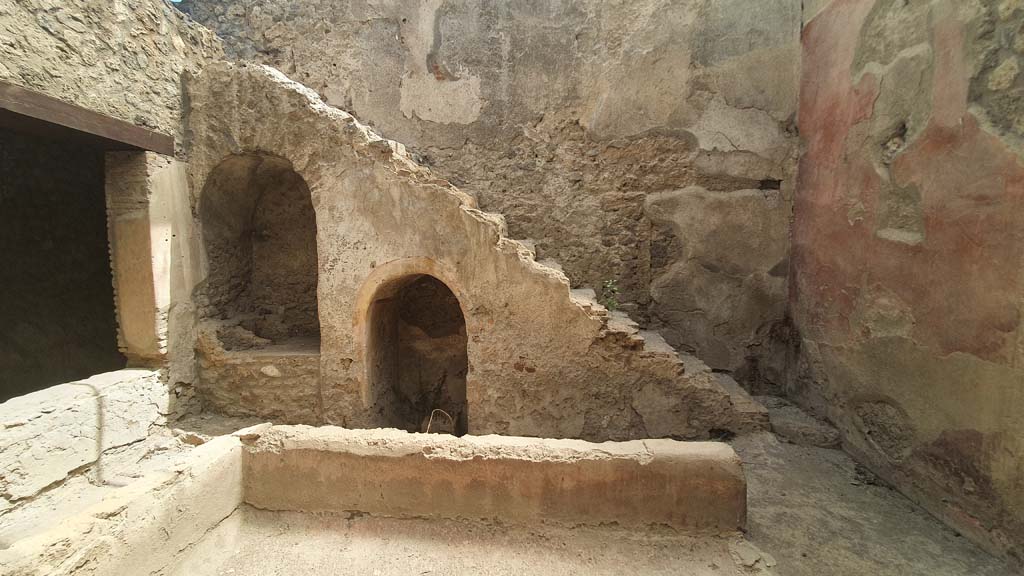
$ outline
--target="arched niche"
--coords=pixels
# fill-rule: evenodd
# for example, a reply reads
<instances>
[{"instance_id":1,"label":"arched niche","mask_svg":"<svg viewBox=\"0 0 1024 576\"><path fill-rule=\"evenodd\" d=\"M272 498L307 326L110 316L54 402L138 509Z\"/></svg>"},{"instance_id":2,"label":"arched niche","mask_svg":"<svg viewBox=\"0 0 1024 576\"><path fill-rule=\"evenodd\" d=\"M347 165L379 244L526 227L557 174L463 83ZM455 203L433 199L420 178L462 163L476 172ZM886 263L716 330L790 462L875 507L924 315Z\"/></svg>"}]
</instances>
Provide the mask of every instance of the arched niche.
<instances>
[{"instance_id":1,"label":"arched niche","mask_svg":"<svg viewBox=\"0 0 1024 576\"><path fill-rule=\"evenodd\" d=\"M428 274L410 274L392 280L379 287L368 304L366 316L365 358L370 396L382 425L418 432L444 432L461 435L468 431L468 414L466 394L466 380L468 369L467 336L465 320L458 298L442 281Z\"/></svg>"},{"instance_id":2,"label":"arched niche","mask_svg":"<svg viewBox=\"0 0 1024 576\"><path fill-rule=\"evenodd\" d=\"M205 318L223 321L224 328L218 332L224 348L249 348L286 343L303 347L319 347L319 324L317 302L317 255L315 215L308 186L286 159L266 154L244 154L227 157L212 171L203 189L199 204L199 216L207 259L208 274L200 290L201 313Z\"/></svg>"}]
</instances>

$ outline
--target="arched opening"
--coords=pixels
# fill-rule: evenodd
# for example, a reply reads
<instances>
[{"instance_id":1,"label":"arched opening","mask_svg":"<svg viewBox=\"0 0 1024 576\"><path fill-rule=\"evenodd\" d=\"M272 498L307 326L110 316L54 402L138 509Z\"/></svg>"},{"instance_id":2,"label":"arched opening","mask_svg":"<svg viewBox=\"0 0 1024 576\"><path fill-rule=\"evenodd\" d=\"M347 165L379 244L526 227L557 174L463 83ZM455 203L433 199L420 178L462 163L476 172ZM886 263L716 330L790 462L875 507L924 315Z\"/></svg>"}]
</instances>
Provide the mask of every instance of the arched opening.
<instances>
[{"instance_id":1,"label":"arched opening","mask_svg":"<svg viewBox=\"0 0 1024 576\"><path fill-rule=\"evenodd\" d=\"M287 160L269 155L248 154L231 156L218 165L208 179L200 201L200 218L208 262L208 276L198 295L204 318L221 320L224 326L217 332L225 349L244 349L286 344L303 348L319 347L319 323L317 307L317 256L315 215L308 186Z\"/></svg>"},{"instance_id":2,"label":"arched opening","mask_svg":"<svg viewBox=\"0 0 1024 576\"><path fill-rule=\"evenodd\" d=\"M370 304L367 319L366 355L370 389L383 425L419 432L442 432L462 435L468 431L468 416L466 396L466 377L468 369L467 335L464 317L457 296L442 282L431 275L414 275L404 277L381 287Z\"/></svg>"}]
</instances>

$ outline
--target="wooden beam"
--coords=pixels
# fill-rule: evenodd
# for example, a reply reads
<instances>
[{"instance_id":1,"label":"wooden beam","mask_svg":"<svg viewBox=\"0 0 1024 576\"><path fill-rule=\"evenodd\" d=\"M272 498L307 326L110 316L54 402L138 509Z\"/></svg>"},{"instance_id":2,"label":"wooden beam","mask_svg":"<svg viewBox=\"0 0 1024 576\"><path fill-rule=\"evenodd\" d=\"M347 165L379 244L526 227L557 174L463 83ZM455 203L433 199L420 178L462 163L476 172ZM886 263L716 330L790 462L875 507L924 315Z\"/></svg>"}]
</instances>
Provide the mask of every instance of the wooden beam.
<instances>
[{"instance_id":1,"label":"wooden beam","mask_svg":"<svg viewBox=\"0 0 1024 576\"><path fill-rule=\"evenodd\" d=\"M107 150L145 150L167 155L174 155L174 138L109 116L104 115L16 85L0 81L0 127L31 133L50 138L74 141L101 147Z\"/></svg>"}]
</instances>

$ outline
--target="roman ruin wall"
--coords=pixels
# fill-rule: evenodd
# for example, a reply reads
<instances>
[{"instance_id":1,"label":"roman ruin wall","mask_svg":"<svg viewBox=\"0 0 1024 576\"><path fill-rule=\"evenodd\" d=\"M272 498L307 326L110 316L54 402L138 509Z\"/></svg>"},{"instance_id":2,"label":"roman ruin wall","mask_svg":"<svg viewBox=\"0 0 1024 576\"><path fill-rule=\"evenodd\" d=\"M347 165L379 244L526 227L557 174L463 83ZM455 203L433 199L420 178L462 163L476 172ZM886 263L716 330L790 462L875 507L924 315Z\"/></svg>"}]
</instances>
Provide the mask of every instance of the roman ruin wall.
<instances>
[{"instance_id":1,"label":"roman ruin wall","mask_svg":"<svg viewBox=\"0 0 1024 576\"><path fill-rule=\"evenodd\" d=\"M99 214L105 185L114 309L115 339L106 350L146 369L102 374L9 400L0 405L0 517L11 518L99 468L104 455L142 442L186 412L208 412L284 422L592 439L704 438L765 429L768 415L729 376L758 392L784 393L840 429L844 450L961 533L1001 555L1024 558L1024 330L1021 326L1024 215L1024 5L1018 0L671 0L504 3L381 0L235 1L18 0L0 4L0 79L176 138L176 158L148 152L75 153L0 133L4 174L23 171L23 156L61 166L19 176L42 186L39 200L81 192L61 209ZM180 469L131 488L158 493L173 486L239 503L238 448L219 443L229 472L204 484ZM59 349L23 318L4 310L3 363L29 342L33 351ZM47 241L80 237L77 220L55 210L49 239L38 240L44 266L84 273L61 250L46 256ZM127 536L116 498L78 520ZM6 179L0 187L0 216L18 209L32 183ZM55 327L67 322L58 306L29 319ZM75 248L96 265L96 238ZM94 281L68 310L100 296ZM39 296L57 288L40 281L26 292ZM217 523L232 509L198 510ZM132 548L130 565L157 561ZM106 554L106 535L83 554ZM7 235L41 223L26 216ZM4 286L40 280L19 275Z\"/></svg>"},{"instance_id":2,"label":"roman ruin wall","mask_svg":"<svg viewBox=\"0 0 1024 576\"><path fill-rule=\"evenodd\" d=\"M794 226L794 280L791 307L800 335L792 367L791 393L838 425L850 450L897 487L993 550L1024 557L1024 392L1022 307L1024 291L1024 74L1024 7L1020 2L863 0L822 3L805 28L799 127L807 148L801 160Z\"/></svg>"},{"instance_id":3,"label":"roman ruin wall","mask_svg":"<svg viewBox=\"0 0 1024 576\"><path fill-rule=\"evenodd\" d=\"M81 139L61 140L48 133L30 134L6 128L0 131L0 215L7 219L1 234L5 253L0 362L4 401L0 426L0 515L6 528L0 540L24 536L31 527L10 519L43 501L49 490L92 482L102 458L126 446L138 445L193 403L169 379L165 361L168 348L192 347L195 341L167 343L170 290L182 271L169 263L182 260L179 241L173 237L171 219L175 194L185 200L184 180L175 177L182 165L173 158L145 152L106 152ZM181 75L224 53L217 37L161 0L125 2L19 0L0 3L0 80L175 137L181 144ZM118 370L127 362L154 368ZM47 389L6 400L44 385ZM176 229L186 239L187 229Z\"/></svg>"},{"instance_id":4,"label":"roman ruin wall","mask_svg":"<svg viewBox=\"0 0 1024 576\"><path fill-rule=\"evenodd\" d=\"M181 75L184 70L198 70L203 62L220 57L223 53L220 42L213 33L189 20L172 6L160 0L114 0L99 2L88 0L20 0L0 5L0 80L10 82L110 116L166 134L180 137Z\"/></svg>"},{"instance_id":5,"label":"roman ruin wall","mask_svg":"<svg viewBox=\"0 0 1024 576\"><path fill-rule=\"evenodd\" d=\"M231 58L267 63L316 91L329 104L348 111L386 137L404 143L417 159L476 199L482 209L505 215L511 237L531 241L540 260L559 261L574 287L594 289L604 300L611 299L645 326L660 329L668 342L760 389L782 385L790 220L797 148L795 123L799 62L800 1L795 0L653 1L613 3L600 1L526 3L313 1L262 0L255 2L185 0L181 7L220 35Z\"/></svg>"},{"instance_id":6,"label":"roman ruin wall","mask_svg":"<svg viewBox=\"0 0 1024 576\"><path fill-rule=\"evenodd\" d=\"M736 408L742 392L725 390L697 358L684 361L655 334L646 339L624 315L613 315L586 295L574 294L561 271L536 262L530 247L508 238L503 217L479 211L473 199L412 160L402 145L382 138L348 114L325 104L314 92L264 65L215 63L188 80L189 178L202 258L196 273L198 394L217 410L304 423L332 423L350 427L392 426L423 432L435 408L443 407L456 431L601 440L652 437L706 438L715 430L743 431L764 424ZM316 236L319 341L312 347L258 334L263 317L216 303L237 301L245 294L248 266L254 266L253 232L234 214L259 214L250 174L273 165L275 173L260 182L302 182L316 216L292 237ZM283 319L301 317L300 311L283 311Z\"/></svg>"}]
</instances>

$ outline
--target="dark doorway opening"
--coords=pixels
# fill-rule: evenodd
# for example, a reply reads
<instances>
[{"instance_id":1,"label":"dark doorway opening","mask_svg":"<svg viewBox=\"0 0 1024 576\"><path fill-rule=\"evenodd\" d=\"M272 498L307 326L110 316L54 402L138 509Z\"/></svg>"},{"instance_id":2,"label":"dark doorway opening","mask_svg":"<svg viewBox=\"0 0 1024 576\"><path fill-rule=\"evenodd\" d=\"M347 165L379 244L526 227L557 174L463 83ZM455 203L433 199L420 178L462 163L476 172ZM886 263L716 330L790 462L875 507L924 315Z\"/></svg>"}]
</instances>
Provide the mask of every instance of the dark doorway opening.
<instances>
[{"instance_id":1,"label":"dark doorway opening","mask_svg":"<svg viewBox=\"0 0 1024 576\"><path fill-rule=\"evenodd\" d=\"M468 415L466 395L466 377L468 369L467 335L464 317L457 296L442 282L430 275L415 275L400 279L380 289L370 306L368 317L367 357L370 368L370 383L383 424L413 432L445 432L461 436L468 432Z\"/></svg>"},{"instance_id":2,"label":"dark doorway opening","mask_svg":"<svg viewBox=\"0 0 1024 576\"><path fill-rule=\"evenodd\" d=\"M112 275L109 256L104 176L104 149L79 142L67 142L0 128L0 253L3 260L0 273L0 401L57 384L123 368L126 361L118 349Z\"/></svg>"}]
</instances>

